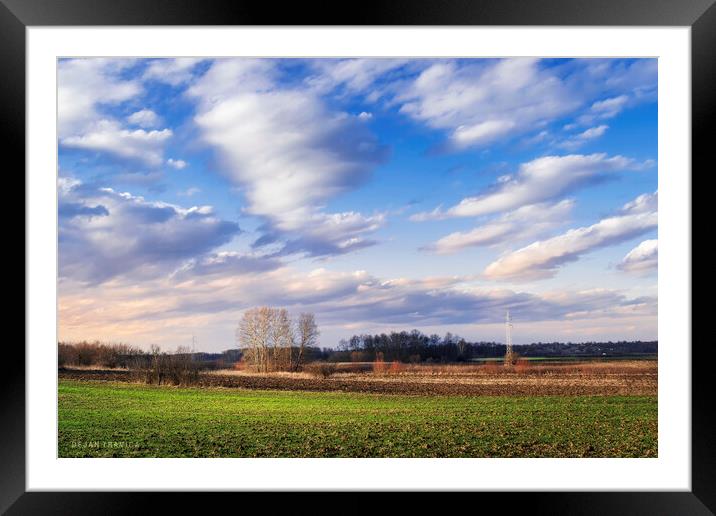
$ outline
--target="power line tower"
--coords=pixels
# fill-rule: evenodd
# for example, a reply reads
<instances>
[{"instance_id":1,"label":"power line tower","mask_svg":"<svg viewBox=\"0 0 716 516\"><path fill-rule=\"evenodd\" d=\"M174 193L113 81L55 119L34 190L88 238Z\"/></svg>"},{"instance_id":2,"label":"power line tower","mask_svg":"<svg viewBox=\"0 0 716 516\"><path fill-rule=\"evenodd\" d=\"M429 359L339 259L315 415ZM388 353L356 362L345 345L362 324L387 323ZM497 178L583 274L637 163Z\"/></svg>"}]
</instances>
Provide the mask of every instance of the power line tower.
<instances>
[{"instance_id":1,"label":"power line tower","mask_svg":"<svg viewBox=\"0 0 716 516\"><path fill-rule=\"evenodd\" d=\"M513 323L508 309L506 312L505 326L506 324L506 351L504 364L507 366L513 364L514 358L512 344L512 329Z\"/></svg>"}]
</instances>

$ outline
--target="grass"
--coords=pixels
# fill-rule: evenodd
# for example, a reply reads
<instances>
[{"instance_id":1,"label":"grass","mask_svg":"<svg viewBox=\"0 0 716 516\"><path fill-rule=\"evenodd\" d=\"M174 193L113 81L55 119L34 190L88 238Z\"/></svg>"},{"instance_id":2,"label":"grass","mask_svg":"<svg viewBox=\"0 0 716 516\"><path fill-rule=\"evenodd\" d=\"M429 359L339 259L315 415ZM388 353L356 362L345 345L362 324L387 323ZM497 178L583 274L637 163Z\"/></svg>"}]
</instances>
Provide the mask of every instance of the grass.
<instances>
[{"instance_id":1,"label":"grass","mask_svg":"<svg viewBox=\"0 0 716 516\"><path fill-rule=\"evenodd\" d=\"M653 457L657 455L657 402L654 396L569 396L491 397L375 395L361 393L262 391L226 389L156 387L131 384L59 380L59 457Z\"/></svg>"}]
</instances>

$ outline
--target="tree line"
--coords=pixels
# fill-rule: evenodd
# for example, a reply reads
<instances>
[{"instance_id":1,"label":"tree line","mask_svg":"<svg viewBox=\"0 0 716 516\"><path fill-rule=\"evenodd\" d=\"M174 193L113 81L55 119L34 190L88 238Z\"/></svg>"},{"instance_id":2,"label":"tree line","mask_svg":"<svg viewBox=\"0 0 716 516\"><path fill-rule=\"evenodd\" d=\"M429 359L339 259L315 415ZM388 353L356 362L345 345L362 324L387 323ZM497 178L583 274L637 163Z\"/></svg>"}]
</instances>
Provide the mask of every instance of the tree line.
<instances>
[{"instance_id":1,"label":"tree line","mask_svg":"<svg viewBox=\"0 0 716 516\"><path fill-rule=\"evenodd\" d=\"M328 359L338 361L373 361L379 358L389 361L412 362L457 362L504 356L506 352L506 344L495 342L470 342L459 336L448 332L442 337L436 334L427 335L417 330L412 330L371 335L367 334L355 335L340 342L336 351L329 354ZM619 356L647 354L656 354L658 350L658 341L626 341L612 342L600 342L564 343L560 342L521 344L513 345L513 349L519 356Z\"/></svg>"},{"instance_id":2,"label":"tree line","mask_svg":"<svg viewBox=\"0 0 716 516\"><path fill-rule=\"evenodd\" d=\"M375 334L360 334L340 341L336 348L318 348L319 331L313 313L302 313L294 319L282 308L260 307L245 311L236 332L238 347L218 353L197 352L182 346L170 354L154 346L148 351L123 343L81 342L58 342L58 367L93 366L109 368L123 368L146 372L153 371L152 382L179 375L175 371L185 371L187 375L196 370L214 370L234 367L240 361L259 372L280 371L299 371L312 362L372 362L377 360L419 363L445 363L469 361L482 358L504 357L506 350L504 343L479 341L472 342L449 332L442 337L436 334L427 335L417 330ZM540 342L514 345L513 349L520 357L547 357L570 356L593 357L603 356L612 357L658 353L658 341L611 341L607 342Z\"/></svg>"}]
</instances>

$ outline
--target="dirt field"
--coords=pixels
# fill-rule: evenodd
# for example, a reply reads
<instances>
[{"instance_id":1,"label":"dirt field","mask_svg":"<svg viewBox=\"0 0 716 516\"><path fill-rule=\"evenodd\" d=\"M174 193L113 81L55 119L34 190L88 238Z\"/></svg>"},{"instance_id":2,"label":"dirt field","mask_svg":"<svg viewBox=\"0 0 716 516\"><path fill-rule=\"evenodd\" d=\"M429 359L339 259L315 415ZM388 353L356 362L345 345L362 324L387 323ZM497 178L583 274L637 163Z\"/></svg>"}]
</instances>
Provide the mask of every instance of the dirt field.
<instances>
[{"instance_id":1,"label":"dirt field","mask_svg":"<svg viewBox=\"0 0 716 516\"><path fill-rule=\"evenodd\" d=\"M227 370L203 373L198 386L268 390L305 391L329 391L429 395L564 395L568 396L587 395L622 395L653 396L657 394L658 377L657 362L652 360L636 360L632 361L596 362L560 365L556 364L544 365L520 364L511 368L495 365L401 365L392 367L388 364L384 371L375 372L370 368L348 364L338 365L338 372L328 378L317 378L304 373L279 373L259 374L242 371ZM132 381L131 373L121 370L90 370L66 369L59 372L60 379L102 381Z\"/></svg>"}]
</instances>

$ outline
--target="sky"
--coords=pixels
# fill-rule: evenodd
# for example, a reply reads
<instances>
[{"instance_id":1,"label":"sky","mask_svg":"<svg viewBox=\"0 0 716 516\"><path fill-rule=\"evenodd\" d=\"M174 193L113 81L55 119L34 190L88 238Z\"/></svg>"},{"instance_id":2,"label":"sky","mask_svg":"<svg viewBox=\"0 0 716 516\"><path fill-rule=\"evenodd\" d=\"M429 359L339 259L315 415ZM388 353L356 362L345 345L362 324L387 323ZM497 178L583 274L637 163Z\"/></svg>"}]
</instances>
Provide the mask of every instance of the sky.
<instances>
[{"instance_id":1,"label":"sky","mask_svg":"<svg viewBox=\"0 0 716 516\"><path fill-rule=\"evenodd\" d=\"M59 339L123 342L146 348L155 343L168 350L192 344L206 352L235 348L235 331L244 309L265 305L315 313L322 347L333 347L350 335L417 329L430 334L451 332L472 341L503 341L505 311L512 313L514 342L657 339L657 61L653 59L315 59L86 58L58 60L58 159Z\"/></svg>"}]
</instances>

